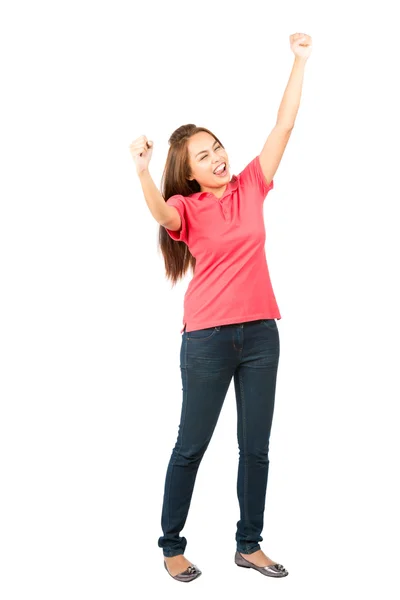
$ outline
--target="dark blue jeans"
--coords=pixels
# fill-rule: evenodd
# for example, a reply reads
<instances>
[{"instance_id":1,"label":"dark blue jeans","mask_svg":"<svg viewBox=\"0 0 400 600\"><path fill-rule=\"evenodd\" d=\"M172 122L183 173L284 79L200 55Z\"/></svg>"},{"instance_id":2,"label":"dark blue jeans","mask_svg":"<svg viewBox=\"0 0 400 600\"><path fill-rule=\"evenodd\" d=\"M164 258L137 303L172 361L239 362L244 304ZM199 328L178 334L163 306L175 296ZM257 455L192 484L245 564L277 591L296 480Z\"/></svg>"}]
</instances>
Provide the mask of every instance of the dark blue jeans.
<instances>
[{"instance_id":1,"label":"dark blue jeans","mask_svg":"<svg viewBox=\"0 0 400 600\"><path fill-rule=\"evenodd\" d=\"M186 522L199 466L213 434L224 401L233 376L234 380L237 410L237 433L239 449L237 492L240 510L240 519L237 523L236 538L236 548L239 552L250 554L260 549L269 465L269 441L272 422L280 347L278 327L275 318L213 327L183 333L180 356L183 397L178 437L167 468L161 522L163 534L157 542L166 557L184 554L187 540L179 535Z\"/></svg>"}]
</instances>

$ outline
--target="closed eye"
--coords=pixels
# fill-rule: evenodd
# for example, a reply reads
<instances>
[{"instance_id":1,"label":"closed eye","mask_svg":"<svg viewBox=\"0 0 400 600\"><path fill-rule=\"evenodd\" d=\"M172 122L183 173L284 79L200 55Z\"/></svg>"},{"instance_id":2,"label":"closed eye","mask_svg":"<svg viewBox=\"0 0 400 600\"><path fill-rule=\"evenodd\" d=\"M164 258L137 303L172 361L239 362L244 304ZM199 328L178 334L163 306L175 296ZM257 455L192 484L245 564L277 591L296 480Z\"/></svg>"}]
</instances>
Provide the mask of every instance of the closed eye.
<instances>
[{"instance_id":1,"label":"closed eye","mask_svg":"<svg viewBox=\"0 0 400 600\"><path fill-rule=\"evenodd\" d=\"M217 145L215 149L216 149L216 150L220 148L222 146ZM203 157L204 159L207 155L206 154L199 160L203 160Z\"/></svg>"}]
</instances>

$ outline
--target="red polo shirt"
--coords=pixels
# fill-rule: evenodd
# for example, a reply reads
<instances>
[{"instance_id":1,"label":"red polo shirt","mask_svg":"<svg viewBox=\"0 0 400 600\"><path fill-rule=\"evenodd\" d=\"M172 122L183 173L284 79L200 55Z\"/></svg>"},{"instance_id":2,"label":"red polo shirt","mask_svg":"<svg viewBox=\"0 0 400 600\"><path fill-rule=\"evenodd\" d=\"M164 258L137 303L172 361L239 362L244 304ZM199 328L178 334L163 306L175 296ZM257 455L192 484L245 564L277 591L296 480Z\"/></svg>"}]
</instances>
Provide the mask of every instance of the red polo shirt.
<instances>
[{"instance_id":1,"label":"red polo shirt","mask_svg":"<svg viewBox=\"0 0 400 600\"><path fill-rule=\"evenodd\" d=\"M273 179L268 186L260 166L259 156L256 156L237 176L233 175L222 197L218 198L211 192L197 192L188 196L174 195L167 200L168 205L176 207L181 217L182 226L180 231L166 230L172 239L186 243L191 253L196 259L195 271L185 294L182 334L186 326L186 332L210 327L262 319L281 318L271 283L265 252L266 237L263 210L263 203L268 193L274 186Z\"/></svg>"}]
</instances>

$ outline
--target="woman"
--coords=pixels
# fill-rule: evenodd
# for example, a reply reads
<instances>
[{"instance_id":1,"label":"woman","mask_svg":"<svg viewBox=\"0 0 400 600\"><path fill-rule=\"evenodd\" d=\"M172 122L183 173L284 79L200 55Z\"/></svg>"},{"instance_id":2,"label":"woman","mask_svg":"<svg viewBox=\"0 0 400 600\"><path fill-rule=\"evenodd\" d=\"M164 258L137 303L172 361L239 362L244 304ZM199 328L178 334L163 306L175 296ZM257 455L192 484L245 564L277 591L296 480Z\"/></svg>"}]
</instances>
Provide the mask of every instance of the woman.
<instances>
[{"instance_id":1,"label":"woman","mask_svg":"<svg viewBox=\"0 0 400 600\"><path fill-rule=\"evenodd\" d=\"M278 113L277 122L260 153L236 176L230 177L228 155L221 141L208 129L190 124L180 127L172 134L160 194L147 170L154 145L141 135L130 146L148 207L160 226L159 239L167 275L174 284L191 268L194 274L185 295L180 363L183 387L183 397L178 437L167 468L161 523L163 534L157 542L163 550L165 568L175 580L189 582L201 575L201 571L184 556L187 540L179 535L187 518L198 468L210 441L233 376L238 419L237 433L240 452L237 485L240 515L237 525L235 563L239 566L254 569L267 576L280 577L288 575L287 569L264 554L260 547L269 465L268 453L280 349L277 321L281 318L270 280L265 254L265 230L263 218L263 201L273 186L273 179L292 131L299 106L305 64L311 52L311 36L299 33L290 36L290 46L295 55L294 65Z\"/></svg>"}]
</instances>

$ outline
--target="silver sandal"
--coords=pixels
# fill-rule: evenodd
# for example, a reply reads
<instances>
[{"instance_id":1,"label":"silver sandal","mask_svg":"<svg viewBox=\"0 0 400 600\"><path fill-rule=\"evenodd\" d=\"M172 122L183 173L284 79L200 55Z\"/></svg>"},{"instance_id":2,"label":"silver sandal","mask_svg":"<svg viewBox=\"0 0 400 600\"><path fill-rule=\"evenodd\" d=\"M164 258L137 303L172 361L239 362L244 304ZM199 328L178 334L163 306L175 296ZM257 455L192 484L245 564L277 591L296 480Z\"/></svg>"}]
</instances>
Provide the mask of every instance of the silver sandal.
<instances>
[{"instance_id":1,"label":"silver sandal","mask_svg":"<svg viewBox=\"0 0 400 600\"><path fill-rule=\"evenodd\" d=\"M203 573L195 566L197 565L191 565L183 572L174 576L172 576L168 569L167 565L165 560L164 559L164 564L165 568L169 574L172 578L178 581L187 582L189 582L195 579L201 575Z\"/></svg>"},{"instance_id":2,"label":"silver sandal","mask_svg":"<svg viewBox=\"0 0 400 600\"><path fill-rule=\"evenodd\" d=\"M248 561L236 550L235 557L235 561L236 565L246 568L252 568L258 571L264 575L275 577L283 577L289 574L287 570L282 565L277 563L269 566L259 567L252 563Z\"/></svg>"}]
</instances>

